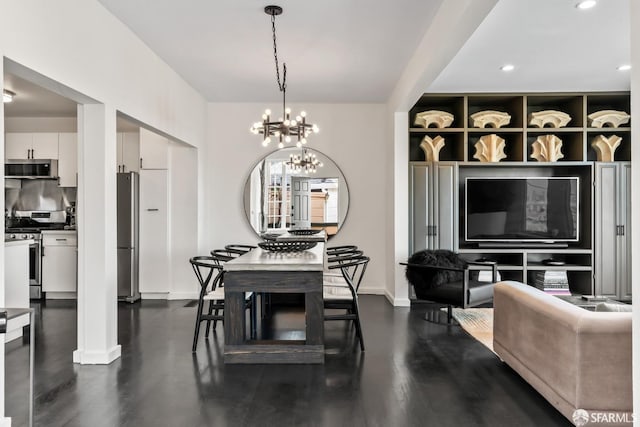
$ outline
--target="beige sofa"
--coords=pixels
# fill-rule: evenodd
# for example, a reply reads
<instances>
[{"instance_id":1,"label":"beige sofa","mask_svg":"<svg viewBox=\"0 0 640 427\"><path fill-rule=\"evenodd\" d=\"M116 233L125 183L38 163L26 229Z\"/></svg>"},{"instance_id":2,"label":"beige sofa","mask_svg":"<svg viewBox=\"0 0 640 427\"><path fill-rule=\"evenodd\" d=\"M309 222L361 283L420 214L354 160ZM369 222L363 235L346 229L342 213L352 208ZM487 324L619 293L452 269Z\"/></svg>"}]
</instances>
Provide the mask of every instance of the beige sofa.
<instances>
[{"instance_id":1,"label":"beige sofa","mask_svg":"<svg viewBox=\"0 0 640 427\"><path fill-rule=\"evenodd\" d=\"M575 410L583 409L588 412L591 420L601 417L600 413L613 414L620 421L631 417L632 407L632 362L631 313L589 311L547 294L533 287L517 282L505 281L497 284L494 289L494 349L498 356L519 374L564 415L571 421Z\"/></svg>"}]
</instances>

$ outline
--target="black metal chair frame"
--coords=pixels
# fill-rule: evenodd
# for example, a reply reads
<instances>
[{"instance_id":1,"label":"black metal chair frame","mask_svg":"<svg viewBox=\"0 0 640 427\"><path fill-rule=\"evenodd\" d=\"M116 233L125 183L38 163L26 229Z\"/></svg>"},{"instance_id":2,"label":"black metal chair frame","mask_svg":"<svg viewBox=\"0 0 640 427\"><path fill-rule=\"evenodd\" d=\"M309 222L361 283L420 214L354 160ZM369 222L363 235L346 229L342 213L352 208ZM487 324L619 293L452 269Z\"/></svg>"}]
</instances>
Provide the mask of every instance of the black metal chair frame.
<instances>
[{"instance_id":1,"label":"black metal chair frame","mask_svg":"<svg viewBox=\"0 0 640 427\"><path fill-rule=\"evenodd\" d=\"M209 300L209 305L206 314L203 314L205 300L205 296L210 292L215 291L217 287L222 287L224 275L223 263L235 257L216 253L220 250L212 250L212 256L198 256L190 258L190 262L200 285L200 292L199 294L192 351L196 352L201 322L206 321L205 340L209 336L211 328L211 323L213 320L213 329L215 330L218 320L224 323L224 300L216 299ZM252 323L251 334L255 335L255 323L254 314L252 311ZM252 309L254 307L253 300L247 301L246 308ZM203 269L209 269L209 271L203 273Z\"/></svg>"},{"instance_id":2,"label":"black metal chair frame","mask_svg":"<svg viewBox=\"0 0 640 427\"><path fill-rule=\"evenodd\" d=\"M337 255L346 254L353 251L358 250L358 247L354 245L340 245L342 246L338 246L328 247L326 248L326 252L328 256L332 256Z\"/></svg>"},{"instance_id":3,"label":"black metal chair frame","mask_svg":"<svg viewBox=\"0 0 640 427\"><path fill-rule=\"evenodd\" d=\"M453 319L452 312L453 305L464 309L491 302L493 298L477 301L471 305L469 303L469 266L472 265L480 267L480 270L485 269L491 269L492 273L492 282L496 284L498 271L496 262L486 261L466 261L468 267L462 268L422 264L399 263L402 265L412 268L417 268L427 270L440 270L461 272L463 275L463 279L461 282L459 304L446 303L447 307L447 323L451 324ZM433 299L432 302L439 303L438 299ZM427 320L432 320L427 315Z\"/></svg>"},{"instance_id":4,"label":"black metal chair frame","mask_svg":"<svg viewBox=\"0 0 640 427\"><path fill-rule=\"evenodd\" d=\"M341 320L352 320L355 324L357 336L359 340L361 351L365 350L359 312L357 289L361 281L369 261L369 257L359 255L351 257L351 261L330 265L328 269L340 269L352 297L348 299L324 299L324 309L343 309L347 312L338 314L324 314L324 321ZM354 267L360 271L357 281L357 285L354 284L354 278L350 273L349 269Z\"/></svg>"},{"instance_id":5,"label":"black metal chair frame","mask_svg":"<svg viewBox=\"0 0 640 427\"><path fill-rule=\"evenodd\" d=\"M241 255L249 252L252 250L257 248L257 246L241 244L230 244L225 246L225 250L230 253Z\"/></svg>"}]
</instances>

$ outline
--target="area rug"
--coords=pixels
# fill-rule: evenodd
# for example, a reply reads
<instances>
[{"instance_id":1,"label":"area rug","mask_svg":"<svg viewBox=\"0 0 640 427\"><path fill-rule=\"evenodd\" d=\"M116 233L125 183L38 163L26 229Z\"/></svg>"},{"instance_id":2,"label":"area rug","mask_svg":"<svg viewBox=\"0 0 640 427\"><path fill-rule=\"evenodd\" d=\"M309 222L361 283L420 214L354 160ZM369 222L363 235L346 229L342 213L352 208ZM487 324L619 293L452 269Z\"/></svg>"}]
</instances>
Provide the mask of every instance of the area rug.
<instances>
[{"instance_id":1,"label":"area rug","mask_svg":"<svg viewBox=\"0 0 640 427\"><path fill-rule=\"evenodd\" d=\"M453 317L457 320L460 325L466 332L493 352L493 308L471 308L465 309L457 308L453 308Z\"/></svg>"}]
</instances>

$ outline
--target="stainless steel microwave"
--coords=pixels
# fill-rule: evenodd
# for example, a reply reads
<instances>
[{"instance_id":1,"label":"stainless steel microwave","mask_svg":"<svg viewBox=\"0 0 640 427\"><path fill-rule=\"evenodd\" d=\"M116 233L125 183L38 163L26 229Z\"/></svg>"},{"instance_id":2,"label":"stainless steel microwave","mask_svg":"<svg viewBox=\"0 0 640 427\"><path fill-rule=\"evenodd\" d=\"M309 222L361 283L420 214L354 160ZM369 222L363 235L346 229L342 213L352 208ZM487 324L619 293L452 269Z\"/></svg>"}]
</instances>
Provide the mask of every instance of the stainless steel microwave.
<instances>
[{"instance_id":1,"label":"stainless steel microwave","mask_svg":"<svg viewBox=\"0 0 640 427\"><path fill-rule=\"evenodd\" d=\"M5 161L5 178L24 179L58 179L58 161L54 159L10 159Z\"/></svg>"}]
</instances>

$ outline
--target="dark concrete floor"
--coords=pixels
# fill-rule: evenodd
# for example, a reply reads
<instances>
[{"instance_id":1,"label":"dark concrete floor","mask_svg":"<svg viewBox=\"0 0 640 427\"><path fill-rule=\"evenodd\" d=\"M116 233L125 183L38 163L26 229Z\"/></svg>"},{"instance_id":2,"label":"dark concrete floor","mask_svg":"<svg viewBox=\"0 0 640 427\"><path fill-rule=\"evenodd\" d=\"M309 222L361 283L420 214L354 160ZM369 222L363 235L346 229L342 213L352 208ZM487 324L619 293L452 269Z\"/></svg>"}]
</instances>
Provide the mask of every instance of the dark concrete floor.
<instances>
[{"instance_id":1,"label":"dark concrete floor","mask_svg":"<svg viewBox=\"0 0 640 427\"><path fill-rule=\"evenodd\" d=\"M197 353L191 353L195 307L186 307L187 301L145 301L131 305L119 304L119 341L122 346L122 357L108 366L81 366L72 364L72 351L76 348L75 303L71 301L52 301L37 306L36 335L35 419L38 426L154 426L531 426L567 426L571 424L524 381L487 349L456 326L437 325L423 321L424 308L394 308L381 296L362 296L361 306L366 352L359 352L353 328L342 322L326 322L326 365L226 365L222 364L223 338L221 329L206 342L201 336ZM14 426L26 425L27 399L28 345L16 340L6 346L7 414L14 417ZM285 327L299 313L276 314L276 322Z\"/></svg>"}]
</instances>

